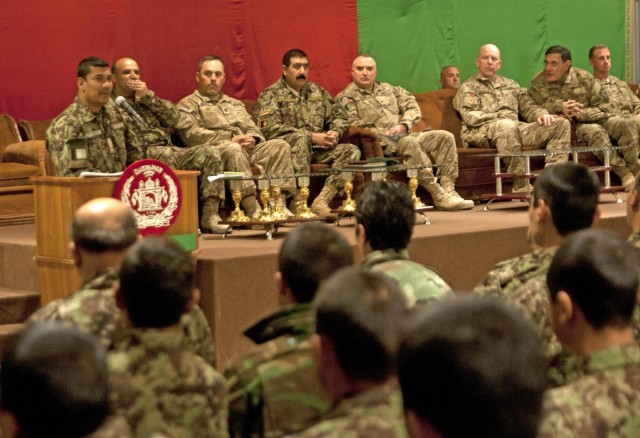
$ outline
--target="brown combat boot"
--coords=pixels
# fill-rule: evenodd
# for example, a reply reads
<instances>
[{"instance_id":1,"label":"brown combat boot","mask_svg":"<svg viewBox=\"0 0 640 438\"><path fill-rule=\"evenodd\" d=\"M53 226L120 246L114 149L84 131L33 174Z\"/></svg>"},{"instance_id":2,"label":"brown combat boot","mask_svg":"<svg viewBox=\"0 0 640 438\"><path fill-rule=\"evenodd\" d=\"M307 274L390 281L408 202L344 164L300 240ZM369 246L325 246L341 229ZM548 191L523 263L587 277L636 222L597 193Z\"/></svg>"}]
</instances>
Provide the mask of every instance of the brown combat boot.
<instances>
[{"instance_id":1,"label":"brown combat boot","mask_svg":"<svg viewBox=\"0 0 640 438\"><path fill-rule=\"evenodd\" d=\"M325 217L331 215L331 209L328 205L338 192L335 188L325 185L318 196L314 200L311 206L311 211L319 216L323 216Z\"/></svg>"},{"instance_id":2,"label":"brown combat boot","mask_svg":"<svg viewBox=\"0 0 640 438\"><path fill-rule=\"evenodd\" d=\"M253 195L249 195L241 200L241 205L244 212L247 217L251 220L257 220L259 217L262 210L260 206L257 201L256 197Z\"/></svg>"},{"instance_id":3,"label":"brown combat boot","mask_svg":"<svg viewBox=\"0 0 640 438\"><path fill-rule=\"evenodd\" d=\"M202 233L223 234L228 234L232 232L229 225L218 224L222 220L218 213L219 201L212 199L207 199L203 205L202 210L202 215L200 225L201 231Z\"/></svg>"},{"instance_id":4,"label":"brown combat boot","mask_svg":"<svg viewBox=\"0 0 640 438\"><path fill-rule=\"evenodd\" d=\"M435 182L432 182L424 186L430 194L437 209L445 211L453 211L473 208L473 201L467 201L459 197L455 197L445 192L443 188Z\"/></svg>"},{"instance_id":5,"label":"brown combat boot","mask_svg":"<svg viewBox=\"0 0 640 438\"><path fill-rule=\"evenodd\" d=\"M470 200L466 200L459 195L455 190L454 180L449 177L444 176L440 178L440 184L444 191L448 194L455 198L461 199L464 203L464 207L461 209L470 209L474 207L474 202Z\"/></svg>"},{"instance_id":6,"label":"brown combat boot","mask_svg":"<svg viewBox=\"0 0 640 438\"><path fill-rule=\"evenodd\" d=\"M530 184L528 179L523 177L513 177L512 192L514 194L533 194L533 186Z\"/></svg>"}]
</instances>

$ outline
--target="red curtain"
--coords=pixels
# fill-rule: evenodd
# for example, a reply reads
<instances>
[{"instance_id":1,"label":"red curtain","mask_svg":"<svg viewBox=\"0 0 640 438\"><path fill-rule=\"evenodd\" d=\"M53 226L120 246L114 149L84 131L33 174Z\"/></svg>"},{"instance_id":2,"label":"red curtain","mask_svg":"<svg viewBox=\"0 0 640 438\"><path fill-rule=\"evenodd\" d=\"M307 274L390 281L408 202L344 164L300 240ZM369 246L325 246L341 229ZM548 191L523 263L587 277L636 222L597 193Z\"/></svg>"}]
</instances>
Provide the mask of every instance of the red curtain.
<instances>
[{"instance_id":1,"label":"red curtain","mask_svg":"<svg viewBox=\"0 0 640 438\"><path fill-rule=\"evenodd\" d=\"M7 112L17 119L46 119L55 117L73 100L76 90L76 68L79 60L87 56L99 56L111 63L118 57L129 56L137 60L141 69L142 79L161 97L177 102L196 88L195 75L199 59L206 54L215 53L224 58L227 78L224 91L235 98L255 99L261 90L280 77L282 56L289 48L300 48L308 54L312 65L310 79L323 85L334 95L350 81L350 64L358 49L356 0L329 0L322 2L296 2L285 0L262 1L258 0L196 1L141 0L128 2L122 0L47 2L28 0L18 2L0 1L0 44L4 50L0 62L0 112Z\"/></svg>"}]
</instances>

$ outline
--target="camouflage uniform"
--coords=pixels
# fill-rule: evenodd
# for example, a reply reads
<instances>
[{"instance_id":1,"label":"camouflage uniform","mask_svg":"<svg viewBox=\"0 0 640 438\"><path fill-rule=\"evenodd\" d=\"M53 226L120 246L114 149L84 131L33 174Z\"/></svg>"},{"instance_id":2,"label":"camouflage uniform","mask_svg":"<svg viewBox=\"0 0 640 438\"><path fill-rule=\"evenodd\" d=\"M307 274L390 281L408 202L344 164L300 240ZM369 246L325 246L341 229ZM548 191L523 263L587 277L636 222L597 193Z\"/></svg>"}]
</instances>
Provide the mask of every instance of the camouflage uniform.
<instances>
[{"instance_id":1,"label":"camouflage uniform","mask_svg":"<svg viewBox=\"0 0 640 438\"><path fill-rule=\"evenodd\" d=\"M640 231L636 231L629 237L628 241L633 245L639 248L640 248Z\"/></svg>"},{"instance_id":2,"label":"camouflage uniform","mask_svg":"<svg viewBox=\"0 0 640 438\"><path fill-rule=\"evenodd\" d=\"M628 346L615 346L594 352L584 359L583 370L584 374L566 386L548 391L545 395L542 412L542 419L538 437L584 437L588 436L633 437L640 437L640 349L636 344Z\"/></svg>"},{"instance_id":3,"label":"camouflage uniform","mask_svg":"<svg viewBox=\"0 0 640 438\"><path fill-rule=\"evenodd\" d=\"M640 100L631 90L626 82L622 81L615 77L610 76L606 79L596 79L600 84L602 89L608 100L608 117L603 125L610 137L619 145L630 145L635 147L629 149L618 151L624 155L624 159L630 171L636 175L640 169L637 162L640 131Z\"/></svg>"},{"instance_id":4,"label":"camouflage uniform","mask_svg":"<svg viewBox=\"0 0 640 438\"><path fill-rule=\"evenodd\" d=\"M374 251L362 259L361 267L365 270L370 270L382 272L387 275L393 278L398 282L408 298L408 302L412 305L417 301L422 302L438 299L451 292L450 286L433 270L410 260L409 255L407 250L386 249Z\"/></svg>"},{"instance_id":5,"label":"camouflage uniform","mask_svg":"<svg viewBox=\"0 0 640 438\"><path fill-rule=\"evenodd\" d=\"M222 164L220 154L214 146L208 145L200 145L196 147L180 147L172 145L170 136L167 128L176 128L180 115L174 104L159 98L150 90L142 99L127 99L128 102L147 124L147 128L143 130L135 123L127 113L123 111L125 117L131 127L144 142L147 147L147 156L162 161L174 169L183 170L196 170L201 172L199 179L199 198L201 203L210 198L220 200L224 199L224 185L222 181L209 182L206 177L222 173ZM114 98L118 95L114 92Z\"/></svg>"},{"instance_id":6,"label":"camouflage uniform","mask_svg":"<svg viewBox=\"0 0 640 438\"><path fill-rule=\"evenodd\" d=\"M580 115L577 119L576 132L577 142L586 143L591 147L612 147L607 131L600 125L606 121L608 108L607 99L598 81L588 72L582 69L571 67L564 79L554 83L548 82L545 77L544 72L539 73L532 79L529 93L536 103L546 109L552 114L562 115L562 102L568 100L575 100L584 106ZM617 153L612 153L610 157L610 163L615 173L622 179L630 173L624 160ZM600 161L604 160L604 152L593 152Z\"/></svg>"},{"instance_id":7,"label":"camouflage uniform","mask_svg":"<svg viewBox=\"0 0 640 438\"><path fill-rule=\"evenodd\" d=\"M545 147L549 150L564 150L571 148L571 129L569 121L563 118L558 118L549 126L541 126L535 120L540 116L549 112L536 104L527 93L526 89L522 87L514 80L497 75L493 82L479 73L461 85L453 101L454 106L460 113L463 121L461 135L465 147L495 147L500 153L510 153L519 152L523 146ZM508 167L508 173L524 173L524 159L520 158L503 159ZM556 164L567 160L567 154L555 154L545 156L545 164ZM520 116L525 122L519 121Z\"/></svg>"},{"instance_id":8,"label":"camouflage uniform","mask_svg":"<svg viewBox=\"0 0 640 438\"><path fill-rule=\"evenodd\" d=\"M473 290L473 292L482 295L493 295L501 298L509 295L515 290L526 282L542 273L546 274L554 254L556 247L539 250L497 263L494 268L486 276Z\"/></svg>"},{"instance_id":9,"label":"camouflage uniform","mask_svg":"<svg viewBox=\"0 0 640 438\"><path fill-rule=\"evenodd\" d=\"M334 100L324 88L312 82L307 82L299 92L288 86L283 77L262 92L259 96L254 111L254 116L265 137L270 139L281 138L290 144L294 173L309 173L310 163L320 163L331 164L332 168L342 169L348 162L360 159L360 151L355 145L339 143L330 150L313 148L310 134L336 130L340 138L349 125L344 108ZM333 174L327 180L325 185L339 190L344 184L344 180Z\"/></svg>"},{"instance_id":10,"label":"camouflage uniform","mask_svg":"<svg viewBox=\"0 0 640 438\"><path fill-rule=\"evenodd\" d=\"M225 371L229 386L229 425L232 437L253 437L257 436L276 437L295 430L299 430L318 421L319 417L329 409L331 402L318 378L315 364L309 341L314 326L313 317L310 304L295 304L285 307L258 322L244 333L258 345L228 365Z\"/></svg>"},{"instance_id":11,"label":"camouflage uniform","mask_svg":"<svg viewBox=\"0 0 640 438\"><path fill-rule=\"evenodd\" d=\"M182 99L178 105L181 116L177 127L184 142L189 146L206 144L215 146L222 157L224 170L243 172L246 177L252 176L251 165L256 165L264 175L293 175L291 155L287 144L281 140L266 141L262 134L247 112L243 103L221 93L215 97L204 96L197 89L194 93ZM250 135L256 139L256 146L246 149L231 140L234 136L242 134ZM244 196L254 195L256 191L255 184L252 180L239 181ZM294 179L287 179L280 189L285 193L294 194L296 187Z\"/></svg>"},{"instance_id":12,"label":"camouflage uniform","mask_svg":"<svg viewBox=\"0 0 640 438\"><path fill-rule=\"evenodd\" d=\"M343 91L338 94L337 99L347 111L349 122L353 125L367 128L377 133L386 156L395 156L399 153L403 158L405 164L417 166L429 166L434 162L438 168L438 175L448 177L455 182L458 176L458 157L456 149L454 136L449 131L428 129L418 133L411 133L413 126L420 120L421 111L414 96L401 87L383 83L375 82L371 90L362 89L352 82ZM401 138L396 142L383 133L399 123L404 124L410 134ZM432 169L426 168L418 172L418 180L421 185L425 185L435 180Z\"/></svg>"},{"instance_id":13,"label":"camouflage uniform","mask_svg":"<svg viewBox=\"0 0 640 438\"><path fill-rule=\"evenodd\" d=\"M90 279L83 284L80 290L64 298L48 303L37 311L28 319L29 323L35 322L56 321L73 328L98 336L106 348L110 348L114 343L118 343L118 333L124 329L125 321L116 304L114 286L119 277L117 268L108 268L99 271ZM200 307L196 306L191 313L183 315L180 324L191 350L202 357L212 365L215 361L211 332L205 316Z\"/></svg>"},{"instance_id":14,"label":"camouflage uniform","mask_svg":"<svg viewBox=\"0 0 640 438\"><path fill-rule=\"evenodd\" d=\"M128 163L130 157L141 156L141 147L135 134L113 102L108 102L96 115L77 97L73 103L52 121L47 131L47 148L58 176L77 176L84 171L112 173L123 171Z\"/></svg>"},{"instance_id":15,"label":"camouflage uniform","mask_svg":"<svg viewBox=\"0 0 640 438\"><path fill-rule=\"evenodd\" d=\"M327 438L332 437L338 438L351 437L401 438L408 436L404 422L401 394L395 382L384 383L342 400L327 413L320 422L309 428L296 434L288 435L291 437L302 438L323 437Z\"/></svg>"},{"instance_id":16,"label":"camouflage uniform","mask_svg":"<svg viewBox=\"0 0 640 438\"><path fill-rule=\"evenodd\" d=\"M110 375L110 396L114 413L126 417L135 437L148 437L156 431L172 437L227 437L227 391L225 378L201 358L189 351L181 330L168 329L134 329L126 331L126 340L114 351L107 354L107 365Z\"/></svg>"}]
</instances>

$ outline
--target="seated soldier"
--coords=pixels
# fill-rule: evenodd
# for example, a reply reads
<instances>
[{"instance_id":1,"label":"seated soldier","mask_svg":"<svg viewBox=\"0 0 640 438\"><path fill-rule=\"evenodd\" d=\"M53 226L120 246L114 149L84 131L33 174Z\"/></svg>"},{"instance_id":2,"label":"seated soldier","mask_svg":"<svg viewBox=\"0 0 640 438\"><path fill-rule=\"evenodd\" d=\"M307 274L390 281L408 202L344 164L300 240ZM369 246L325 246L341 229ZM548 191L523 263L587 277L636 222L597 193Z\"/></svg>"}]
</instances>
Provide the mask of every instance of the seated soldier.
<instances>
[{"instance_id":1,"label":"seated soldier","mask_svg":"<svg viewBox=\"0 0 640 438\"><path fill-rule=\"evenodd\" d=\"M543 406L543 418L539 433L539 437L581 437L590 435L624 437L640 437L640 348L635 340L631 320L637 301L639 256L636 249L613 231L593 229L576 233L565 240L554 257L548 272L549 304L550 320L557 337L567 349L580 357L577 374L566 386L550 390L545 395Z\"/></svg>"},{"instance_id":2,"label":"seated soldier","mask_svg":"<svg viewBox=\"0 0 640 438\"><path fill-rule=\"evenodd\" d=\"M453 89L457 90L460 86L460 74L458 68L454 65L449 65L442 68L440 74L440 80L441 88L446 89Z\"/></svg>"},{"instance_id":3,"label":"seated soldier","mask_svg":"<svg viewBox=\"0 0 640 438\"><path fill-rule=\"evenodd\" d=\"M430 166L432 162L437 166L440 183L437 182L432 169L428 167L418 170L418 181L430 194L436 207L443 210L457 210L474 208L473 201L462 199L455 190L455 181L458 176L458 157L453 134L447 131L427 129L419 133L412 133L411 129L420 120L421 111L414 96L401 87L375 81L377 70L375 61L369 54L362 54L355 58L352 65L353 82L337 95L337 99L347 111L349 122L354 125L368 128L377 133L386 156L400 155L407 166Z\"/></svg>"},{"instance_id":4,"label":"seated soldier","mask_svg":"<svg viewBox=\"0 0 640 438\"><path fill-rule=\"evenodd\" d=\"M107 355L111 401L114 412L126 418L135 436L147 437L157 433L169 436L227 437L227 392L225 379L210 365L189 350L179 323L182 314L188 312L199 301L199 291L193 287L195 267L190 254L186 252L175 242L159 238L148 237L132 246L122 263L116 300L126 315L130 328L123 335L123 340Z\"/></svg>"},{"instance_id":5,"label":"seated soldier","mask_svg":"<svg viewBox=\"0 0 640 438\"><path fill-rule=\"evenodd\" d=\"M207 55L200 60L196 74L198 89L181 100L177 106L181 114L177 127L184 142L187 146L212 145L220 154L225 171L242 172L245 177L252 176L251 165L257 166L263 174L279 176L292 175L293 171L289 146L284 140L266 140L246 110L243 103L224 94L222 88L226 80L224 64L218 55ZM258 218L261 209L256 199L256 183L250 180L240 180L239 183L242 195L241 205L248 217L252 219ZM293 196L297 190L294 179L288 177L280 187L284 195L280 199L280 208L288 217L293 215L286 209L285 196ZM206 211L215 211L212 225L217 224L219 217L217 212L218 204L212 202L203 204Z\"/></svg>"}]
</instances>

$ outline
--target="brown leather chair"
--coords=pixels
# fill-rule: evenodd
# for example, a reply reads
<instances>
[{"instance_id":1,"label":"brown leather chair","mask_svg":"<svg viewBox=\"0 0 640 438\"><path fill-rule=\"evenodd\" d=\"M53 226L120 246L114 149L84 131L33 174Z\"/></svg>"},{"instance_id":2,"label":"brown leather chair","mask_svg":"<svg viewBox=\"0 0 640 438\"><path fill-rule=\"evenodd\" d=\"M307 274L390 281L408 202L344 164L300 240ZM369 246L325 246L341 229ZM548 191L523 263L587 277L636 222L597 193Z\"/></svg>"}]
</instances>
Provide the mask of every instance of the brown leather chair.
<instances>
[{"instance_id":1,"label":"brown leather chair","mask_svg":"<svg viewBox=\"0 0 640 438\"><path fill-rule=\"evenodd\" d=\"M41 140L22 142L16 122L9 114L0 114L0 225L34 222L34 209L33 186L30 180L32 176L48 175L47 164L47 158L45 141Z\"/></svg>"},{"instance_id":2,"label":"brown leather chair","mask_svg":"<svg viewBox=\"0 0 640 438\"><path fill-rule=\"evenodd\" d=\"M19 129L22 140L46 140L46 132L51 122L51 119L31 121L21 119L19 122Z\"/></svg>"}]
</instances>

